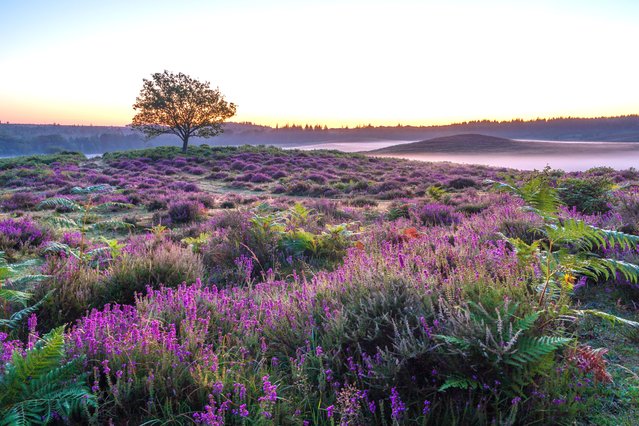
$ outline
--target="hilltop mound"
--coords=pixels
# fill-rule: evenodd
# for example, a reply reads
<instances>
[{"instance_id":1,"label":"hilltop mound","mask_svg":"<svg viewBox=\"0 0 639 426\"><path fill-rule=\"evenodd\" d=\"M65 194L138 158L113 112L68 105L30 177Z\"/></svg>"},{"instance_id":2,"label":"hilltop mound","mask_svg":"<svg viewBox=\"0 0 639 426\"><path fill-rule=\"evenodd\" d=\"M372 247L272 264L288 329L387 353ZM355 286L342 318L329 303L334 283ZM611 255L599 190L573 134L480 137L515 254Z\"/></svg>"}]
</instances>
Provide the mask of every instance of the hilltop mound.
<instances>
[{"instance_id":1,"label":"hilltop mound","mask_svg":"<svg viewBox=\"0 0 639 426\"><path fill-rule=\"evenodd\" d=\"M509 152L515 150L520 151L524 144L520 142L504 138L478 134L461 134L457 135L440 137L412 143L402 144L375 150L369 153L390 154L410 154L433 153L461 153L480 152L484 153L489 152Z\"/></svg>"},{"instance_id":2,"label":"hilltop mound","mask_svg":"<svg viewBox=\"0 0 639 426\"><path fill-rule=\"evenodd\" d=\"M401 155L399 156L426 154L464 154L468 155L489 154L550 155L570 155L583 154L590 155L609 154L615 151L626 151L636 153L639 149L639 143L593 142L536 141L516 140L479 134L459 134L450 136L440 137L412 143L401 144L366 152L366 154L381 155Z\"/></svg>"}]
</instances>

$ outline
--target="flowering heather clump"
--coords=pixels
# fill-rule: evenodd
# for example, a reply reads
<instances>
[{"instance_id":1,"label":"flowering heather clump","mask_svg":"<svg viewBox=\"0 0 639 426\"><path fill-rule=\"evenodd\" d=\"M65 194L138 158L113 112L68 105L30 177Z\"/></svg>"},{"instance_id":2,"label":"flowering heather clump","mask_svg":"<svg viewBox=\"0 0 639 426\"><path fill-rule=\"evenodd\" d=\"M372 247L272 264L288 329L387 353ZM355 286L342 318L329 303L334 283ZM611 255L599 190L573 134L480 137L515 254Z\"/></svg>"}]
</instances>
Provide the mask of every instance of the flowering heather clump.
<instances>
[{"instance_id":1,"label":"flowering heather clump","mask_svg":"<svg viewBox=\"0 0 639 426\"><path fill-rule=\"evenodd\" d=\"M403 414L406 410L406 406L402 401L399 394L394 386L391 390L390 398L391 404L391 419L398 421L402 418Z\"/></svg>"},{"instance_id":2,"label":"flowering heather clump","mask_svg":"<svg viewBox=\"0 0 639 426\"><path fill-rule=\"evenodd\" d=\"M35 222L28 218L10 219L0 220L0 251L10 251L27 250L39 247L43 243L49 240L50 236L48 231L44 230Z\"/></svg>"},{"instance_id":3,"label":"flowering heather clump","mask_svg":"<svg viewBox=\"0 0 639 426\"><path fill-rule=\"evenodd\" d=\"M247 165L245 162L238 160L231 163L230 168L233 170L244 170Z\"/></svg>"},{"instance_id":4,"label":"flowering heather clump","mask_svg":"<svg viewBox=\"0 0 639 426\"><path fill-rule=\"evenodd\" d=\"M422 206L417 208L414 214L421 225L428 226L449 226L460 222L463 216L455 211L455 210L452 206L441 204L425 204Z\"/></svg>"},{"instance_id":5,"label":"flowering heather clump","mask_svg":"<svg viewBox=\"0 0 639 426\"><path fill-rule=\"evenodd\" d=\"M183 200L181 201L176 201L170 204L168 208L168 214L172 223L181 224L191 223L200 219L204 210L204 206L198 201Z\"/></svg>"},{"instance_id":6,"label":"flowering heather clump","mask_svg":"<svg viewBox=\"0 0 639 426\"><path fill-rule=\"evenodd\" d=\"M29 210L35 208L36 206L43 198L37 195L30 192L16 192L6 197L0 202L0 206L3 210L8 212Z\"/></svg>"},{"instance_id":7,"label":"flowering heather clump","mask_svg":"<svg viewBox=\"0 0 639 426\"><path fill-rule=\"evenodd\" d=\"M262 183L271 181L272 179L268 176L262 173L256 173L251 176L250 181L250 182L255 183Z\"/></svg>"},{"instance_id":8,"label":"flowering heather clump","mask_svg":"<svg viewBox=\"0 0 639 426\"><path fill-rule=\"evenodd\" d=\"M19 340L13 340L9 339L9 335L4 332L0 332L0 375L3 374L8 362L10 361L12 357L14 352L24 354L24 344Z\"/></svg>"}]
</instances>

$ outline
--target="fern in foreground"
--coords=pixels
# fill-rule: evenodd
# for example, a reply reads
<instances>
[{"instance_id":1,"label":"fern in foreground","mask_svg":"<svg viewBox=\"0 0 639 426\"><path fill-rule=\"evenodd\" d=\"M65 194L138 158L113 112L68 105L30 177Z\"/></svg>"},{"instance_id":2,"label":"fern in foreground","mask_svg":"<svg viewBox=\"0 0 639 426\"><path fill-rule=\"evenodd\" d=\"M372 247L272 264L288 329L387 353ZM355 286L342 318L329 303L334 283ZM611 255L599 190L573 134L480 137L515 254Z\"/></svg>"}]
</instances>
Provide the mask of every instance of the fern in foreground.
<instances>
[{"instance_id":1,"label":"fern in foreground","mask_svg":"<svg viewBox=\"0 0 639 426\"><path fill-rule=\"evenodd\" d=\"M6 367L5 371L0 377L0 425L16 425L45 424L57 418L67 419L76 414L81 413L89 407L97 407L96 400L84 383L84 376L80 374L82 358L78 358L68 363L63 363L64 351L64 340L63 327L53 330L36 343L33 349L27 351L25 356L15 351L11 361Z\"/></svg>"}]
</instances>

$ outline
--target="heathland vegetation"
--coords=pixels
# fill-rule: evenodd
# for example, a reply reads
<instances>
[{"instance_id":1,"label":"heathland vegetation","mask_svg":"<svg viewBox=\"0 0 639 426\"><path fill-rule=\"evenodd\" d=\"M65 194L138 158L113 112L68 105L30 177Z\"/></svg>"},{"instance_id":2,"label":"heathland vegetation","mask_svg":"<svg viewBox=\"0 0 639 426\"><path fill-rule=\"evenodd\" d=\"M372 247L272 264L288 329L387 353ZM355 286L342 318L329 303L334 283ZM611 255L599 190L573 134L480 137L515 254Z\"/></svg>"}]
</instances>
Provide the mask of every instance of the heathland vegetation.
<instances>
[{"instance_id":1,"label":"heathland vegetation","mask_svg":"<svg viewBox=\"0 0 639 426\"><path fill-rule=\"evenodd\" d=\"M639 394L637 285L639 281L639 171L601 168L575 173L552 170L530 172L446 163L426 163L325 151L306 152L265 147L216 148L190 145L186 153L171 147L112 153L92 160L73 152L0 160L0 280L0 423L155 424L425 425L430 424L635 424Z\"/></svg>"}]
</instances>

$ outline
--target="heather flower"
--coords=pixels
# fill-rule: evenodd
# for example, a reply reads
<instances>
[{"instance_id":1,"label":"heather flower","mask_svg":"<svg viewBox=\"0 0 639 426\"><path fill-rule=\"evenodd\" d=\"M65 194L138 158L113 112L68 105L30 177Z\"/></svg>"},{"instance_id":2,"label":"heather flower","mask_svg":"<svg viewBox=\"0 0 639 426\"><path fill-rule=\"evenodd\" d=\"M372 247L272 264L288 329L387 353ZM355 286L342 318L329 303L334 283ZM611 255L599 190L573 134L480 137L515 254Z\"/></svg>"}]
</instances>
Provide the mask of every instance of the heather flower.
<instances>
[{"instance_id":1,"label":"heather flower","mask_svg":"<svg viewBox=\"0 0 639 426\"><path fill-rule=\"evenodd\" d=\"M391 390L390 401L391 399L391 418L398 420L402 417L403 414L406 410L406 406L402 401L398 392L394 386Z\"/></svg>"},{"instance_id":2,"label":"heather flower","mask_svg":"<svg viewBox=\"0 0 639 426\"><path fill-rule=\"evenodd\" d=\"M327 407L326 406L327 416L328 418L332 418L334 414L334 407L335 406L331 405Z\"/></svg>"},{"instance_id":3,"label":"heather flower","mask_svg":"<svg viewBox=\"0 0 639 426\"><path fill-rule=\"evenodd\" d=\"M246 404L241 404L238 410L238 413L240 417L248 417L250 413L249 412Z\"/></svg>"}]
</instances>

